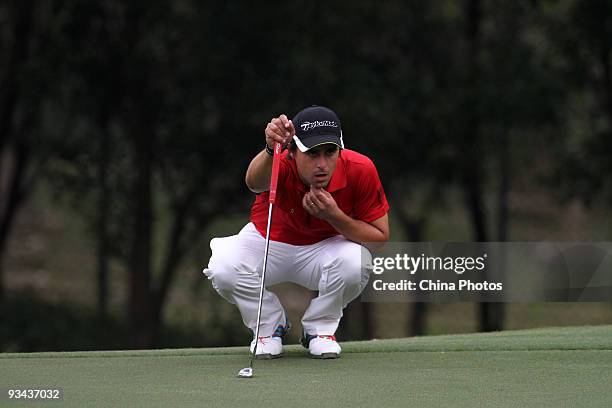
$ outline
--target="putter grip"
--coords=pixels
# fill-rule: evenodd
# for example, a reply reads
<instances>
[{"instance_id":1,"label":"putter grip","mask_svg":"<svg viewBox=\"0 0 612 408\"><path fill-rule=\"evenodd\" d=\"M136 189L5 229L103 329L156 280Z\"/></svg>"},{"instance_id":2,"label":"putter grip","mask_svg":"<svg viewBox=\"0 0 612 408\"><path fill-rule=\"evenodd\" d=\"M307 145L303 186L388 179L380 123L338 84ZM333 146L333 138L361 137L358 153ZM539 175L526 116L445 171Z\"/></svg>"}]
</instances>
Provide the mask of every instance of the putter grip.
<instances>
[{"instance_id":1,"label":"putter grip","mask_svg":"<svg viewBox=\"0 0 612 408\"><path fill-rule=\"evenodd\" d=\"M274 143L274 151L272 169L270 186L269 197L269 203L275 203L276 195L278 180L278 176L280 164L280 157L282 148L280 143Z\"/></svg>"}]
</instances>

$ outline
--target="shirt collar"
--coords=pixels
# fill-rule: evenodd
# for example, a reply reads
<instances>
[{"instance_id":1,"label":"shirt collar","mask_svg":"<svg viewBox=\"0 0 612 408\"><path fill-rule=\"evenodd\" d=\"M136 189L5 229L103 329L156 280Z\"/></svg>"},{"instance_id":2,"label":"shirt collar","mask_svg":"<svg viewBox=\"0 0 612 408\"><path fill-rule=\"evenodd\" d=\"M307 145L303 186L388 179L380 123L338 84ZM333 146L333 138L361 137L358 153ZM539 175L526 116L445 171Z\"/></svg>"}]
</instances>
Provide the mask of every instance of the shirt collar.
<instances>
[{"instance_id":1,"label":"shirt collar","mask_svg":"<svg viewBox=\"0 0 612 408\"><path fill-rule=\"evenodd\" d=\"M340 154L337 161L336 168L332 176L329 184L326 190L331 193L332 192L339 190L347 186L347 182L346 177L345 164L341 154Z\"/></svg>"}]
</instances>

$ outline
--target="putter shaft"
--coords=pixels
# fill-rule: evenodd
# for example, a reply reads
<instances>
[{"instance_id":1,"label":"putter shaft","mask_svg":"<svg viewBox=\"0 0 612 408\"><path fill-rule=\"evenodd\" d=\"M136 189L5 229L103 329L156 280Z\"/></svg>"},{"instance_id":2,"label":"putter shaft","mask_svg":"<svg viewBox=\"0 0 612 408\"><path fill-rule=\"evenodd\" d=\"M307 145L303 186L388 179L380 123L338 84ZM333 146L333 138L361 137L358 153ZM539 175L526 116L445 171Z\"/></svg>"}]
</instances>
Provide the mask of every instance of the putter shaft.
<instances>
[{"instance_id":1,"label":"putter shaft","mask_svg":"<svg viewBox=\"0 0 612 408\"><path fill-rule=\"evenodd\" d=\"M269 247L270 237L270 233L273 210L273 204L271 201L269 204L268 219L267 223L265 245L263 267L261 279L261 283L259 299L257 319L256 326L255 341L255 345L251 356L249 368L253 368L254 358L255 358L258 345L259 337L259 333L261 313L263 298L263 293L265 286L265 278L267 266L268 253Z\"/></svg>"}]
</instances>

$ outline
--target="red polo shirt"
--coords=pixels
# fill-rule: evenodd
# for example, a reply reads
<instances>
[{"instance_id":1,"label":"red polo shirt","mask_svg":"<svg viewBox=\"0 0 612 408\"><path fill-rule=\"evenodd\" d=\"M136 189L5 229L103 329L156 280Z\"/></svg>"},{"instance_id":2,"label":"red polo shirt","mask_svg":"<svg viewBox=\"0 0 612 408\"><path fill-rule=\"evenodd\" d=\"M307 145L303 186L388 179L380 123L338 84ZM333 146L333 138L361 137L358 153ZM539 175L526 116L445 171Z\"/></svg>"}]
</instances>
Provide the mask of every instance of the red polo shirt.
<instances>
[{"instance_id":1,"label":"red polo shirt","mask_svg":"<svg viewBox=\"0 0 612 408\"><path fill-rule=\"evenodd\" d=\"M376 169L372 161L367 157L354 151L342 149L327 189L335 200L341 210L352 218L367 222L371 222L385 215L390 209ZM295 161L287 159L287 151L281 157L276 201L274 206L270 240L296 245L309 245L339 234L329 223L308 214L302 206L302 198L309 189L299 178ZM269 192L264 192L257 195L251 209L251 220L259 232L265 237L267 224Z\"/></svg>"}]
</instances>

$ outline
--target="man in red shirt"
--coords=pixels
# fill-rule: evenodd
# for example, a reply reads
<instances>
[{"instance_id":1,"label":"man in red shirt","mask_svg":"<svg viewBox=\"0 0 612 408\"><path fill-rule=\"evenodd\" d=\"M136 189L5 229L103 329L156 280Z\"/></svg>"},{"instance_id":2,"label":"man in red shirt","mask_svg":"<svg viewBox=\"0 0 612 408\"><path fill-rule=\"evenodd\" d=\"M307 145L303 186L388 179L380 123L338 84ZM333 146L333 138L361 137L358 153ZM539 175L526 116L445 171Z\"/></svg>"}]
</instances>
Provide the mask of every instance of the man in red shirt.
<instances>
[{"instance_id":1,"label":"man in red shirt","mask_svg":"<svg viewBox=\"0 0 612 408\"><path fill-rule=\"evenodd\" d=\"M362 292L367 282L369 271L365 266L372 258L365 244L387 242L389 235L388 204L374 164L365 156L345 148L339 119L332 110L318 105L302 109L291 121L284 114L272 119L265 129L266 147L251 162L246 173L246 184L257 196L251 210L251 221L237 235L211 240L212 256L204 272L220 295L238 306L245 325L255 333L268 210L268 193L272 167L273 146L276 141L288 147L281 158L276 201L272 219L266 276L266 286L284 282L293 282L319 292L317 297L312 300L302 319L303 334L302 343L313 357L334 358L340 355L341 349L334 336L345 306ZM256 353L258 358L273 358L282 355L282 339L289 327L285 311L276 295L265 289L262 305L259 342Z\"/></svg>"}]
</instances>

